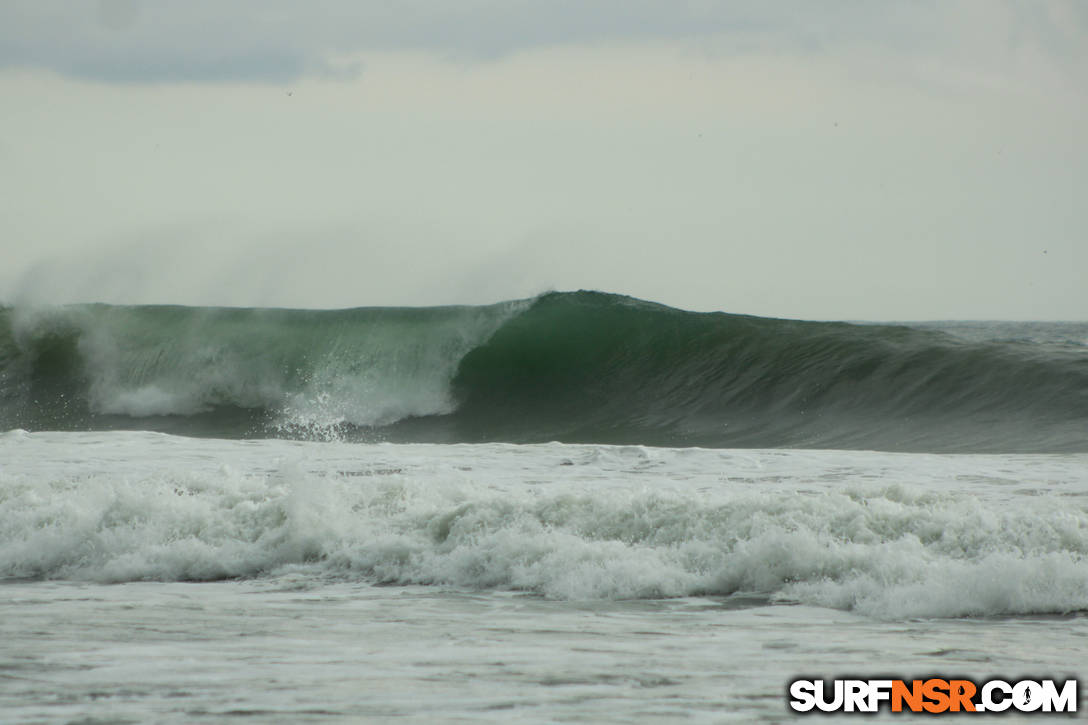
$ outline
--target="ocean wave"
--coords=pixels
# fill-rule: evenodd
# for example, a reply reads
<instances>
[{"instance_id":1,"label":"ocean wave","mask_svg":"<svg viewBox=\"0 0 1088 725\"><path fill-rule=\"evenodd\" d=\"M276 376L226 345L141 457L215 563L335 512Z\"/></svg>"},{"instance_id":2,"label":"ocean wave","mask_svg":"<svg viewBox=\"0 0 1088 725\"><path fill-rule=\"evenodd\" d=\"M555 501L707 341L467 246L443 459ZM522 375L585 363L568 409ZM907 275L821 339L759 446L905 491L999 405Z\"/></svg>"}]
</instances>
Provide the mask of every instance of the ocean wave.
<instances>
[{"instance_id":1,"label":"ocean wave","mask_svg":"<svg viewBox=\"0 0 1088 725\"><path fill-rule=\"evenodd\" d=\"M788 493L724 487L714 491L652 490L623 487L505 487L468 479L418 479L395 470L376 470L367 475L316 473L287 463L264 475L234 471L123 476L98 474L56 478L0 476L0 577L84 579L102 582L208 580L293 574L363 580L376 583L514 589L560 600L623 599L751 594L773 601L839 608L880 618L939 617L1064 613L1088 610L1088 510L1045 497L1026 499L1014 507L986 503L968 494L917 489L885 482Z\"/></svg>"},{"instance_id":2,"label":"ocean wave","mask_svg":"<svg viewBox=\"0 0 1088 725\"><path fill-rule=\"evenodd\" d=\"M0 427L35 430L144 429L223 437L283 437L410 441L558 441L718 447L822 447L920 451L1088 451L1088 349L1069 341L1084 338L1085 326L960 324L946 327L804 322L715 313L692 313L617 295L577 291L481 307L387 308L324 311L87 305L40 310L0 310Z\"/></svg>"}]
</instances>

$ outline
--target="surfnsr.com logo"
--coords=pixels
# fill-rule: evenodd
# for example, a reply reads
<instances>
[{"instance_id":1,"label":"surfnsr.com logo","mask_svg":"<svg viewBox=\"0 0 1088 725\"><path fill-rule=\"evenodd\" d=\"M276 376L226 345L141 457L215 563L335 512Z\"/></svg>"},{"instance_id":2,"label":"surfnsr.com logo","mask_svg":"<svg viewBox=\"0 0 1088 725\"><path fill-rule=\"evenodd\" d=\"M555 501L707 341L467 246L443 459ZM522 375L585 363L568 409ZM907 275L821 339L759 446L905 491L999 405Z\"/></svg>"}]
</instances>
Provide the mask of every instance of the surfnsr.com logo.
<instances>
[{"instance_id":1,"label":"surfnsr.com logo","mask_svg":"<svg viewBox=\"0 0 1088 725\"><path fill-rule=\"evenodd\" d=\"M789 684L789 706L796 712L846 712L871 713L879 711L885 705L893 712L929 713L933 714L966 712L985 713L1015 712L1026 713L1076 713L1078 704L1078 682L1073 679L1062 682L1047 679L1010 682L998 679L978 683L965 679L943 679L934 677L925 680L881 679L846 679L824 680L797 679Z\"/></svg>"}]
</instances>

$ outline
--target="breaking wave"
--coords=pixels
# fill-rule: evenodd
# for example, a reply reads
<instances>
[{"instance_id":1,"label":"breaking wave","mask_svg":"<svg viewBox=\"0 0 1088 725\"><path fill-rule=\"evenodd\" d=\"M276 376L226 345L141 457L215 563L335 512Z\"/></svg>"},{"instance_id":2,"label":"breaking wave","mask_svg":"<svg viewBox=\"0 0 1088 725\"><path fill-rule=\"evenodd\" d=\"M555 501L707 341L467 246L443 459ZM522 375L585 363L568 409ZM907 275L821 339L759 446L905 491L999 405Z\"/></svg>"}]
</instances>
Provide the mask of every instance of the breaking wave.
<instances>
[{"instance_id":1,"label":"breaking wave","mask_svg":"<svg viewBox=\"0 0 1088 725\"><path fill-rule=\"evenodd\" d=\"M760 486L720 486L712 491L598 486L496 486L493 481L406 475L396 468L318 473L285 463L263 473L176 473L63 477L0 477L0 578L58 578L105 582L214 580L241 577L292 576L525 591L556 599L579 600L741 595L771 602L795 602L854 611L879 618L981 616L1083 612L1088 610L1088 512L1069 501L1040 495L1012 508L953 491L930 491L889 483L837 485L814 491L759 490Z\"/></svg>"},{"instance_id":2,"label":"breaking wave","mask_svg":"<svg viewBox=\"0 0 1088 725\"><path fill-rule=\"evenodd\" d=\"M574 292L478 307L372 308L327 311L86 305L34 310L0 309L0 427L34 430L140 429L225 438L280 437L436 442L549 441L720 447L808 447L927 451L1088 451L1088 326L1022 327L1015 336L978 324L959 328L808 322L686 311L608 293Z\"/></svg>"}]
</instances>

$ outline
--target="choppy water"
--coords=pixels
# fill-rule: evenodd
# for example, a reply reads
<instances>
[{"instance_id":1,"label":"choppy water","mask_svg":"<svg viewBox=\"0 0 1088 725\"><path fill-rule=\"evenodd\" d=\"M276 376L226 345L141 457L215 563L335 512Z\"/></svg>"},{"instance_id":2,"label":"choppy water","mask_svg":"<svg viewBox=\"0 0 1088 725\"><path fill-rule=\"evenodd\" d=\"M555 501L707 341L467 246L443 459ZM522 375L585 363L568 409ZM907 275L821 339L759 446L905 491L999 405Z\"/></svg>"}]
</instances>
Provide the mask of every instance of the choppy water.
<instances>
[{"instance_id":1,"label":"choppy water","mask_svg":"<svg viewBox=\"0 0 1088 725\"><path fill-rule=\"evenodd\" d=\"M14 721L228 722L244 716L259 721L696 721L775 722L787 719L785 682L799 675L867 674L1076 677L1088 651L1088 456L1081 454L937 455L851 451L666 449L638 446L469 444L447 445L195 439L146 432L12 433L0 438L0 711Z\"/></svg>"},{"instance_id":2,"label":"choppy water","mask_svg":"<svg viewBox=\"0 0 1088 725\"><path fill-rule=\"evenodd\" d=\"M0 449L0 718L18 722L440 721L776 722L788 719L786 684L795 677L955 675L975 680L1079 677L1088 651L1088 323L923 323L892 325L805 322L689 312L615 295L579 291L479 307L321 311L85 305L42 309L0 309Z\"/></svg>"}]
</instances>

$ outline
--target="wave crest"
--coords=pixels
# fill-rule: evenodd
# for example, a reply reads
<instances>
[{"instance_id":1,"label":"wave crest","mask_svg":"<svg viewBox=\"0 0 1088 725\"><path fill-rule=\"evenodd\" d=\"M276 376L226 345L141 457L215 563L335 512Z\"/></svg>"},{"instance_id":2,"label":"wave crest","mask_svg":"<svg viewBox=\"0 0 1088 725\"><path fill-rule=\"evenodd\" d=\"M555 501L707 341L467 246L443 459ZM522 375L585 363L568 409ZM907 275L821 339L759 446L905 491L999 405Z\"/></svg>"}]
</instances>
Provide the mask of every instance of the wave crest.
<instances>
[{"instance_id":1,"label":"wave crest","mask_svg":"<svg viewBox=\"0 0 1088 725\"><path fill-rule=\"evenodd\" d=\"M382 308L330 311L153 307L76 306L32 314L0 311L0 426L32 429L139 428L213 436L353 437L399 441L560 441L720 447L819 447L927 451L1088 451L1088 349L1070 342L1085 335L1084 325L1052 330L1053 342L1031 338L1030 325L1008 331L976 325L948 326L954 335L929 327L806 322L684 311L616 295L578 291L482 307Z\"/></svg>"}]
</instances>

